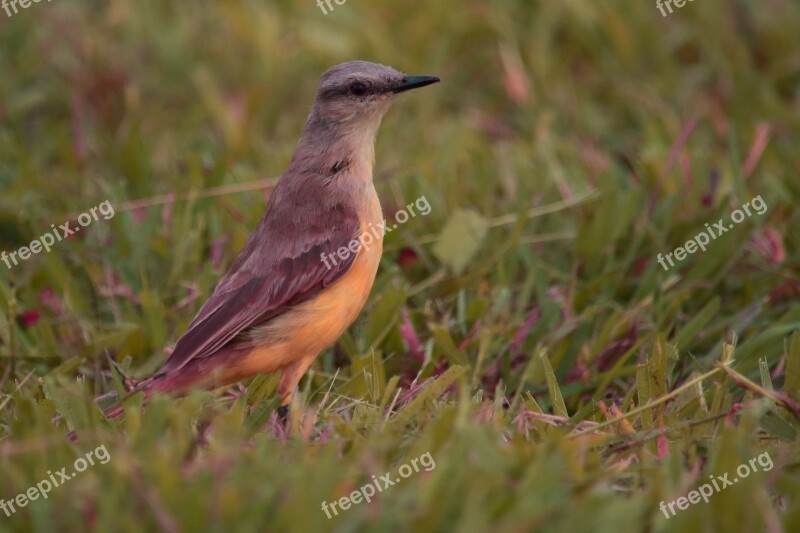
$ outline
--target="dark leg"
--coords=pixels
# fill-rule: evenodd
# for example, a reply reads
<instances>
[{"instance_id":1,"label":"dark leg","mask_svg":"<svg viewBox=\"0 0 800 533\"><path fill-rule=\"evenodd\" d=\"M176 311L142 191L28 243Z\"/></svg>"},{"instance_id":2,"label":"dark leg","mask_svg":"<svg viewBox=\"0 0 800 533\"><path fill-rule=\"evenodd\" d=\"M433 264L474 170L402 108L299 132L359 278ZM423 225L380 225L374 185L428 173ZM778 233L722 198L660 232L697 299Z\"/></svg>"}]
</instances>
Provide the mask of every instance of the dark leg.
<instances>
[{"instance_id":1,"label":"dark leg","mask_svg":"<svg viewBox=\"0 0 800 533\"><path fill-rule=\"evenodd\" d=\"M314 361L317 356L301 358L292 363L287 367L283 369L280 381L277 390L277 396L282 399L282 405L278 410L279 418L287 425L289 406L292 396L302 376Z\"/></svg>"},{"instance_id":2,"label":"dark leg","mask_svg":"<svg viewBox=\"0 0 800 533\"><path fill-rule=\"evenodd\" d=\"M287 405L281 405L277 410L278 416L282 423L286 424L288 419L289 410L289 406Z\"/></svg>"}]
</instances>

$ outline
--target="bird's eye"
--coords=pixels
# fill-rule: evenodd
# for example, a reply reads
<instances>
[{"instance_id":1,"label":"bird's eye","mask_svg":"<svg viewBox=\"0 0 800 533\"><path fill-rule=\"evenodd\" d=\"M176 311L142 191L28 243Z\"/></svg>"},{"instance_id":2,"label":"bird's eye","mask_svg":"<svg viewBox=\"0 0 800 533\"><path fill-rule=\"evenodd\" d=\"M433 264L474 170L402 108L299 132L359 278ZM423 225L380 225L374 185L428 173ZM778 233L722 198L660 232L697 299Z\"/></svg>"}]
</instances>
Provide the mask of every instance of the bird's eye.
<instances>
[{"instance_id":1,"label":"bird's eye","mask_svg":"<svg viewBox=\"0 0 800 533\"><path fill-rule=\"evenodd\" d=\"M360 97L367 95L368 89L364 84L356 82L350 86L350 93L355 96Z\"/></svg>"}]
</instances>

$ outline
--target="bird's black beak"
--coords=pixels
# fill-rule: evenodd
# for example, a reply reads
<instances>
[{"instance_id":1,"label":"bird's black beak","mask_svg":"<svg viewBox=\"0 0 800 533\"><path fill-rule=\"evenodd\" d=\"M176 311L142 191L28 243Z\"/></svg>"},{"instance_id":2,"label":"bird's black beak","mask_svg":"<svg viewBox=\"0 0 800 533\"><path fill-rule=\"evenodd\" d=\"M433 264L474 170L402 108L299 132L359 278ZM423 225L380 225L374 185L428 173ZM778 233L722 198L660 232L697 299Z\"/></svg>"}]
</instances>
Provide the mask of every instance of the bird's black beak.
<instances>
[{"instance_id":1,"label":"bird's black beak","mask_svg":"<svg viewBox=\"0 0 800 533\"><path fill-rule=\"evenodd\" d=\"M394 94L417 88L423 87L440 81L439 77L427 76L405 76L400 84L391 90Z\"/></svg>"}]
</instances>

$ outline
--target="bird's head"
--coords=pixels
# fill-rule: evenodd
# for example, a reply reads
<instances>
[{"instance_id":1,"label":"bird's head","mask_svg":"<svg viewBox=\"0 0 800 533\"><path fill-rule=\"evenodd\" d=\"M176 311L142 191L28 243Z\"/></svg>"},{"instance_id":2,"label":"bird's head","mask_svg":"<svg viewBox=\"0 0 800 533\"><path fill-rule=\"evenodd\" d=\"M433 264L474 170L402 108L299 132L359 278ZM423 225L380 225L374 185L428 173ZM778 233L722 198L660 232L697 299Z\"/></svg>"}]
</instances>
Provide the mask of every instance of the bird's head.
<instances>
[{"instance_id":1,"label":"bird's head","mask_svg":"<svg viewBox=\"0 0 800 533\"><path fill-rule=\"evenodd\" d=\"M327 70L322 77L312 115L316 119L329 124L347 127L368 127L372 125L376 128L380 124L380 120L397 95L406 91L439 82L439 78L430 76L408 76L391 67L362 61L352 61L337 65Z\"/></svg>"}]
</instances>

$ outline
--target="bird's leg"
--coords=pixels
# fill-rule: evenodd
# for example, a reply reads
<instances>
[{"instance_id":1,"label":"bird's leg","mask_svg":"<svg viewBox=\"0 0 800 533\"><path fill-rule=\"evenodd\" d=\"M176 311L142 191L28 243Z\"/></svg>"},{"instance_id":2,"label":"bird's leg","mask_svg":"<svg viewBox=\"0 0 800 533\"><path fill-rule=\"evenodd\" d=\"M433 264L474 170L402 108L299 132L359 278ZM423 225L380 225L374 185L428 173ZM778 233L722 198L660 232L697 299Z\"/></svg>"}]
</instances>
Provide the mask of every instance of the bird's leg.
<instances>
[{"instance_id":1,"label":"bird's leg","mask_svg":"<svg viewBox=\"0 0 800 533\"><path fill-rule=\"evenodd\" d=\"M290 403L294 392L300 380L316 358L316 355L312 356L305 356L295 361L283 369L280 381L277 389L277 393L282 399L282 403L278 410L278 415L284 423L287 421Z\"/></svg>"},{"instance_id":2,"label":"bird's leg","mask_svg":"<svg viewBox=\"0 0 800 533\"><path fill-rule=\"evenodd\" d=\"M277 410L279 420L284 424L286 424L288 420L289 410L289 406L287 405L281 405Z\"/></svg>"}]
</instances>

